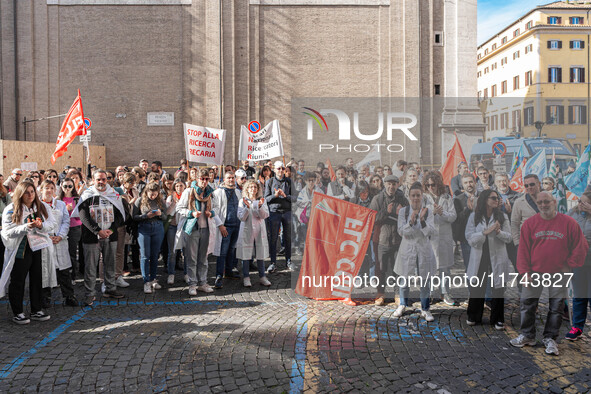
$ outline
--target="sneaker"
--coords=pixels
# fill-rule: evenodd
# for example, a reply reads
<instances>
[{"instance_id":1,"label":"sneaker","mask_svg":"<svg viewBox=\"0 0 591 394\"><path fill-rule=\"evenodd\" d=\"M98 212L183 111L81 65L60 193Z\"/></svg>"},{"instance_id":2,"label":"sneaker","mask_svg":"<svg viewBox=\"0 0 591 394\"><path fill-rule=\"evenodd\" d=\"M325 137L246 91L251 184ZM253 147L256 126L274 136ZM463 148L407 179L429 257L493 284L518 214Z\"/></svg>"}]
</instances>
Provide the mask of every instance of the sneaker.
<instances>
[{"instance_id":1,"label":"sneaker","mask_svg":"<svg viewBox=\"0 0 591 394\"><path fill-rule=\"evenodd\" d=\"M206 293L210 293L214 292L214 290L210 285L206 283L206 284L199 286L197 286L197 291L205 292Z\"/></svg>"},{"instance_id":2,"label":"sneaker","mask_svg":"<svg viewBox=\"0 0 591 394\"><path fill-rule=\"evenodd\" d=\"M152 287L156 290L160 290L162 288L160 284L156 281L158 280L153 280L151 283Z\"/></svg>"},{"instance_id":3,"label":"sneaker","mask_svg":"<svg viewBox=\"0 0 591 394\"><path fill-rule=\"evenodd\" d=\"M510 341L510 344L515 347L521 348L527 345L530 346L535 346L536 344L536 340L525 337L522 333L519 336L515 338Z\"/></svg>"},{"instance_id":4,"label":"sneaker","mask_svg":"<svg viewBox=\"0 0 591 394\"><path fill-rule=\"evenodd\" d=\"M558 347L555 341L551 338L544 338L542 341L546 347L545 352L548 354L552 354L558 356L559 352Z\"/></svg>"},{"instance_id":5,"label":"sneaker","mask_svg":"<svg viewBox=\"0 0 591 394\"><path fill-rule=\"evenodd\" d=\"M291 260L288 260L287 263L287 268L290 272L294 272L296 269L295 264L292 263Z\"/></svg>"},{"instance_id":6,"label":"sneaker","mask_svg":"<svg viewBox=\"0 0 591 394\"><path fill-rule=\"evenodd\" d=\"M503 322L497 322L494 326L495 330L501 331L505 329L505 326Z\"/></svg>"},{"instance_id":7,"label":"sneaker","mask_svg":"<svg viewBox=\"0 0 591 394\"><path fill-rule=\"evenodd\" d=\"M467 318L466 323L469 326L474 326L478 323L476 321L472 321L468 319Z\"/></svg>"},{"instance_id":8,"label":"sneaker","mask_svg":"<svg viewBox=\"0 0 591 394\"><path fill-rule=\"evenodd\" d=\"M118 276L115 282L116 286L120 287L125 288L130 286L130 284L124 280L123 276Z\"/></svg>"},{"instance_id":9,"label":"sneaker","mask_svg":"<svg viewBox=\"0 0 591 394\"><path fill-rule=\"evenodd\" d=\"M46 321L50 319L50 315L47 314L42 311L37 311L39 312L32 313L30 318L32 319L30 320L41 321Z\"/></svg>"},{"instance_id":10,"label":"sneaker","mask_svg":"<svg viewBox=\"0 0 591 394\"><path fill-rule=\"evenodd\" d=\"M196 296L197 294L197 290L196 286L192 285L193 286L189 286L189 288L188 292L190 296Z\"/></svg>"},{"instance_id":11,"label":"sneaker","mask_svg":"<svg viewBox=\"0 0 591 394\"><path fill-rule=\"evenodd\" d=\"M152 294L153 292L152 286L151 282L145 282L144 285L144 293L147 294Z\"/></svg>"},{"instance_id":12,"label":"sneaker","mask_svg":"<svg viewBox=\"0 0 591 394\"><path fill-rule=\"evenodd\" d=\"M106 292L106 284L103 282L102 281L101 288L101 292L104 293Z\"/></svg>"},{"instance_id":13,"label":"sneaker","mask_svg":"<svg viewBox=\"0 0 591 394\"><path fill-rule=\"evenodd\" d=\"M79 303L76 297L74 296L69 296L71 297L67 297L65 301L65 305L74 307L79 306Z\"/></svg>"},{"instance_id":14,"label":"sneaker","mask_svg":"<svg viewBox=\"0 0 591 394\"><path fill-rule=\"evenodd\" d=\"M221 275L218 275L216 278L214 286L216 289L220 289L223 288L223 279Z\"/></svg>"},{"instance_id":15,"label":"sneaker","mask_svg":"<svg viewBox=\"0 0 591 394\"><path fill-rule=\"evenodd\" d=\"M188 285L190 281L188 274L185 274L184 276L184 280Z\"/></svg>"},{"instance_id":16,"label":"sneaker","mask_svg":"<svg viewBox=\"0 0 591 394\"><path fill-rule=\"evenodd\" d=\"M578 328L573 326L571 329L565 336L566 339L574 341L578 339L582 334L583 331L582 330Z\"/></svg>"},{"instance_id":17,"label":"sneaker","mask_svg":"<svg viewBox=\"0 0 591 394\"><path fill-rule=\"evenodd\" d=\"M235 269L233 269L233 270L225 272L224 277L230 279L240 279L241 277L240 273Z\"/></svg>"},{"instance_id":18,"label":"sneaker","mask_svg":"<svg viewBox=\"0 0 591 394\"><path fill-rule=\"evenodd\" d=\"M168 274L167 283L169 285L173 285L174 283L175 275L173 274L169 275Z\"/></svg>"},{"instance_id":19,"label":"sneaker","mask_svg":"<svg viewBox=\"0 0 591 394\"><path fill-rule=\"evenodd\" d=\"M266 276L260 278L260 284L263 286L267 286L265 287L271 286L271 283Z\"/></svg>"},{"instance_id":20,"label":"sneaker","mask_svg":"<svg viewBox=\"0 0 591 394\"><path fill-rule=\"evenodd\" d=\"M13 319L12 319L14 323L21 325L29 324L30 323L30 319L26 317L23 313L22 313L13 317Z\"/></svg>"},{"instance_id":21,"label":"sneaker","mask_svg":"<svg viewBox=\"0 0 591 394\"><path fill-rule=\"evenodd\" d=\"M267 271L267 273L272 273L276 272L277 268L276 269L276 265L275 263L271 263L268 268Z\"/></svg>"},{"instance_id":22,"label":"sneaker","mask_svg":"<svg viewBox=\"0 0 591 394\"><path fill-rule=\"evenodd\" d=\"M442 298L443 302L447 305L452 306L456 305L456 303L454 299L450 296L448 294L444 294Z\"/></svg>"},{"instance_id":23,"label":"sneaker","mask_svg":"<svg viewBox=\"0 0 591 394\"><path fill-rule=\"evenodd\" d=\"M393 316L398 318L402 316L405 312L407 308L405 305L399 305L393 314Z\"/></svg>"},{"instance_id":24,"label":"sneaker","mask_svg":"<svg viewBox=\"0 0 591 394\"><path fill-rule=\"evenodd\" d=\"M244 287L250 287L252 286L251 281L249 277L245 277L243 280L243 283Z\"/></svg>"},{"instance_id":25,"label":"sneaker","mask_svg":"<svg viewBox=\"0 0 591 394\"><path fill-rule=\"evenodd\" d=\"M430 311L426 310L422 310L421 313L421 317L425 319L428 322L432 322L435 320L433 316Z\"/></svg>"},{"instance_id":26,"label":"sneaker","mask_svg":"<svg viewBox=\"0 0 591 394\"><path fill-rule=\"evenodd\" d=\"M124 294L122 293L117 290L108 290L103 293L103 296L107 298L111 298L120 299L124 297Z\"/></svg>"},{"instance_id":27,"label":"sneaker","mask_svg":"<svg viewBox=\"0 0 591 394\"><path fill-rule=\"evenodd\" d=\"M379 306L383 306L385 303L385 299L382 295L381 297L376 298L374 302L374 305Z\"/></svg>"},{"instance_id":28,"label":"sneaker","mask_svg":"<svg viewBox=\"0 0 591 394\"><path fill-rule=\"evenodd\" d=\"M84 301L84 305L87 306L92 306L97 297L93 296L86 296L85 300Z\"/></svg>"},{"instance_id":29,"label":"sneaker","mask_svg":"<svg viewBox=\"0 0 591 394\"><path fill-rule=\"evenodd\" d=\"M491 310L492 306L492 305L491 301L485 301L484 308L488 310Z\"/></svg>"}]
</instances>

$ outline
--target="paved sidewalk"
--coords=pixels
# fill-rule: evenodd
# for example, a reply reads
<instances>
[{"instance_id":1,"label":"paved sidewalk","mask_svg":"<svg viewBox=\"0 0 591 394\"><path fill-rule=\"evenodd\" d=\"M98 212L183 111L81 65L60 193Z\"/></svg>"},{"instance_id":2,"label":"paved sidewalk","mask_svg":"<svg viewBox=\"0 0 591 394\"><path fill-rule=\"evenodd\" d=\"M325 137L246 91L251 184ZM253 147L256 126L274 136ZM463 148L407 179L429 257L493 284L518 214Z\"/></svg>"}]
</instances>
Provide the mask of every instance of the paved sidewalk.
<instances>
[{"instance_id":1,"label":"paved sidewalk","mask_svg":"<svg viewBox=\"0 0 591 394\"><path fill-rule=\"evenodd\" d=\"M153 295L143 295L140 276L130 280L131 287L123 290L127 297L117 302L100 298L93 308L66 307L57 302L49 311L53 318L47 322L33 322L27 326L18 326L9 321L12 316L6 300L0 301L0 392L90 392L101 391L124 392L300 392L304 391L411 392L453 393L471 391L506 392L588 392L591 388L590 338L586 335L577 342L559 341L560 357L548 356L540 343L534 348L515 349L508 344L519 324L518 305L514 298L506 301L507 332L497 332L488 325L471 327L466 325L465 308L436 304L431 308L436 321L427 324L416 311L394 319L395 303L380 307L365 305L350 307L338 302L316 302L298 296L290 289L290 273L279 272L269 276L274 285L268 289L258 285L258 275L252 274L253 288L244 289L241 280L226 280L224 288L210 295L189 296L180 275L175 286L165 285ZM462 300L467 294L466 289L454 289L452 293ZM547 309L543 303L539 320L540 334ZM80 282L75 289L80 296L83 289ZM561 338L569 328L564 321ZM54 299L60 300L59 291L54 290Z\"/></svg>"}]
</instances>

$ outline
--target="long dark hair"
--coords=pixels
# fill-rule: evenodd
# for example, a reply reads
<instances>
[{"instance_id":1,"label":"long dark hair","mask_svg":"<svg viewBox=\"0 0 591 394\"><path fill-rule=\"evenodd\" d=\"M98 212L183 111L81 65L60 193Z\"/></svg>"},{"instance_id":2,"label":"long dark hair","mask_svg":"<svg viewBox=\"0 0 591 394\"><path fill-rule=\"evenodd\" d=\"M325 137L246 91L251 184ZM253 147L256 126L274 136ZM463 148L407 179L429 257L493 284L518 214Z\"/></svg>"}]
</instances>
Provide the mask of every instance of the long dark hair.
<instances>
[{"instance_id":1,"label":"long dark hair","mask_svg":"<svg viewBox=\"0 0 591 394\"><path fill-rule=\"evenodd\" d=\"M38 195L37 190L33 182L25 180L19 183L15 188L12 198L14 209L12 217L12 222L20 224L22 219L23 211L22 197L26 190L30 187L34 189L35 197L33 203L36 207L38 213L46 220L48 216L48 213L44 205L40 200Z\"/></svg>"},{"instance_id":2,"label":"long dark hair","mask_svg":"<svg viewBox=\"0 0 591 394\"><path fill-rule=\"evenodd\" d=\"M63 200L65 196L62 185L66 182L71 182L74 187L72 189L72 197L76 199L80 196L75 186L75 184L72 178L66 177L68 178L64 178L60 185L59 189L58 198L59 200Z\"/></svg>"},{"instance_id":3,"label":"long dark hair","mask_svg":"<svg viewBox=\"0 0 591 394\"><path fill-rule=\"evenodd\" d=\"M476 208L474 214L474 224L477 225L483 221L486 215L487 208L487 202L491 194L494 193L496 194L500 202L502 201L500 196L498 192L491 189L487 189L482 192L479 196L477 202ZM492 215L494 219L503 225L505 219L503 213L497 205L497 208L493 209Z\"/></svg>"}]
</instances>

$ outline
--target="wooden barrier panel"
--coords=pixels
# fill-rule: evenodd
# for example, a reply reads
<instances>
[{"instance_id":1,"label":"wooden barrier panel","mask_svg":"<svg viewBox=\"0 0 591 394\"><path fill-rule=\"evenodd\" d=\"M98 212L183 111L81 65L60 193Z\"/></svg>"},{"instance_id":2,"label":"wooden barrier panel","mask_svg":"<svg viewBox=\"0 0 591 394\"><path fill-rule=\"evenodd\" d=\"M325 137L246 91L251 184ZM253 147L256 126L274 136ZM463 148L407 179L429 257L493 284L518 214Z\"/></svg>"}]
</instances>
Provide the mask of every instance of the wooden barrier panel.
<instances>
[{"instance_id":1,"label":"wooden barrier panel","mask_svg":"<svg viewBox=\"0 0 591 394\"><path fill-rule=\"evenodd\" d=\"M0 151L2 154L2 159L0 162L0 174L3 174L5 178L10 175L11 169L19 167L29 171L34 168L41 169L47 169L51 168L56 169L59 173L67 165L74 167L86 168L86 159L83 155L83 144L71 144L63 156L57 159L56 163L53 166L50 161L51 156L55 150L55 143L8 140L0 140ZM106 164L106 151L105 146L97 145L90 145L90 156L92 165L95 165L100 168L105 168Z\"/></svg>"}]
</instances>

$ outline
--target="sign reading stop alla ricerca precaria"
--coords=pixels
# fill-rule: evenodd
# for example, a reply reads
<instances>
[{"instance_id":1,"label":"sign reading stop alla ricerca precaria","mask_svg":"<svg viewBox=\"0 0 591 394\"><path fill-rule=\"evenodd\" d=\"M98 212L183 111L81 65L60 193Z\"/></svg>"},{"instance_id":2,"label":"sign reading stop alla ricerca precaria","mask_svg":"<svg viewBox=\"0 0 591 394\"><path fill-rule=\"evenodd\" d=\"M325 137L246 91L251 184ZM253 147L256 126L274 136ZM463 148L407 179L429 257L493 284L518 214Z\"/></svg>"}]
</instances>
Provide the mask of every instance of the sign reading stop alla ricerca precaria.
<instances>
[{"instance_id":1,"label":"sign reading stop alla ricerca precaria","mask_svg":"<svg viewBox=\"0 0 591 394\"><path fill-rule=\"evenodd\" d=\"M225 131L226 130L188 124L184 122L184 130L186 150L186 156L189 162L202 163L221 165L223 160L225 136Z\"/></svg>"}]
</instances>

